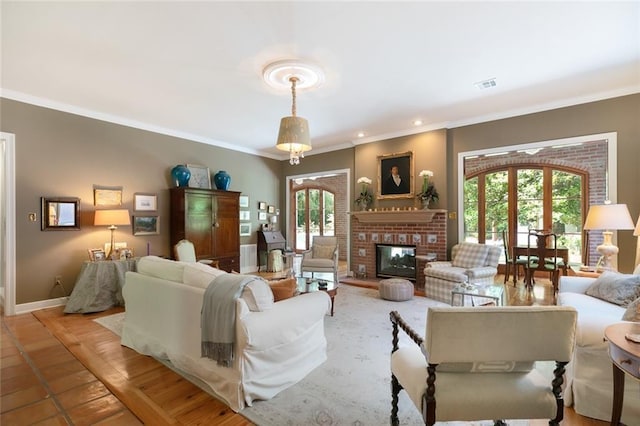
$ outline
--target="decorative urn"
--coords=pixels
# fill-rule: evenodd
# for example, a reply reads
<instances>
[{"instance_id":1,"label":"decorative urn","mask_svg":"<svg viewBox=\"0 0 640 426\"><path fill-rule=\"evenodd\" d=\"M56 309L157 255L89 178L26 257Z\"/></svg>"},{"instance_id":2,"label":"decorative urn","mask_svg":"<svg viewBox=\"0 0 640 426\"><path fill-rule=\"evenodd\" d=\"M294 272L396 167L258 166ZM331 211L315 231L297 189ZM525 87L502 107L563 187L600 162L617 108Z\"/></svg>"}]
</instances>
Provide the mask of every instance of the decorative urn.
<instances>
[{"instance_id":1,"label":"decorative urn","mask_svg":"<svg viewBox=\"0 0 640 426\"><path fill-rule=\"evenodd\" d=\"M213 180L216 188L220 190L228 190L231 180L231 176L225 171L224 170L220 170L214 175Z\"/></svg>"},{"instance_id":2,"label":"decorative urn","mask_svg":"<svg viewBox=\"0 0 640 426\"><path fill-rule=\"evenodd\" d=\"M171 171L172 180L177 187L187 187L191 176L190 170L184 165L176 165Z\"/></svg>"}]
</instances>

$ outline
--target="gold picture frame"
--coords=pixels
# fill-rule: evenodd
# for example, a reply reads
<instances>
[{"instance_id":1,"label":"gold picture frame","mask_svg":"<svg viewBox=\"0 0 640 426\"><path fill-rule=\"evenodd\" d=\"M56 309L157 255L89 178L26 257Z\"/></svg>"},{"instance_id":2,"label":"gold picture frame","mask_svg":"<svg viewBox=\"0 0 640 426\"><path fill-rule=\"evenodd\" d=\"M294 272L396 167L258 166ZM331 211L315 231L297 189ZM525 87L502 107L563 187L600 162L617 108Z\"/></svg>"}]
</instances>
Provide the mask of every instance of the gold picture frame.
<instances>
[{"instance_id":1,"label":"gold picture frame","mask_svg":"<svg viewBox=\"0 0 640 426\"><path fill-rule=\"evenodd\" d=\"M378 156L378 184L377 199L389 199L412 198L414 195L414 160L412 150L400 153L386 154ZM391 174L396 172L399 179L395 179Z\"/></svg>"},{"instance_id":2,"label":"gold picture frame","mask_svg":"<svg viewBox=\"0 0 640 426\"><path fill-rule=\"evenodd\" d=\"M94 206L118 206L122 205L122 197L123 187L112 187L95 185L93 186L94 194Z\"/></svg>"}]
</instances>

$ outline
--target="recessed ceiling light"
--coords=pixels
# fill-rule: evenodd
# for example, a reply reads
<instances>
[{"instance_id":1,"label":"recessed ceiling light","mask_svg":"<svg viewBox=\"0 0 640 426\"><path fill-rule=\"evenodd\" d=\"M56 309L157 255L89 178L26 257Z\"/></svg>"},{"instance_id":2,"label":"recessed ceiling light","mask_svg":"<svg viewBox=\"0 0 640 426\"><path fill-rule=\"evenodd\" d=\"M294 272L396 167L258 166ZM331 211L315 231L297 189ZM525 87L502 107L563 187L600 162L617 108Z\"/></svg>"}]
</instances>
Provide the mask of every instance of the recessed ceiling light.
<instances>
[{"instance_id":1,"label":"recessed ceiling light","mask_svg":"<svg viewBox=\"0 0 640 426\"><path fill-rule=\"evenodd\" d=\"M423 124L423 121L419 119L417 119L413 121L413 123L415 126L419 126Z\"/></svg>"},{"instance_id":2,"label":"recessed ceiling light","mask_svg":"<svg viewBox=\"0 0 640 426\"><path fill-rule=\"evenodd\" d=\"M492 78L485 80L474 83L477 88L482 90L491 88L497 86L496 78Z\"/></svg>"},{"instance_id":3,"label":"recessed ceiling light","mask_svg":"<svg viewBox=\"0 0 640 426\"><path fill-rule=\"evenodd\" d=\"M358 132L357 135L357 137L361 138L365 136L365 133L363 132Z\"/></svg>"}]
</instances>

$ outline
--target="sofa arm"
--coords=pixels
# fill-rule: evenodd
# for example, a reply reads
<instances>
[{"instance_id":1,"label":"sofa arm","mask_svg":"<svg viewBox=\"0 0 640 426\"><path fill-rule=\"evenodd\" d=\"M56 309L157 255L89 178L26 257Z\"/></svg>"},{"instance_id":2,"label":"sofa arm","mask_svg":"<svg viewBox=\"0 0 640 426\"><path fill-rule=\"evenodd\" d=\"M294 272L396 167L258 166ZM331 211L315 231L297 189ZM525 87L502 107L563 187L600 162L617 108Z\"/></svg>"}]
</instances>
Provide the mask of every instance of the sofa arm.
<instances>
[{"instance_id":1,"label":"sofa arm","mask_svg":"<svg viewBox=\"0 0 640 426\"><path fill-rule=\"evenodd\" d=\"M435 268L452 267L452 262L450 261L433 261L431 262L427 262L425 268Z\"/></svg>"},{"instance_id":2,"label":"sofa arm","mask_svg":"<svg viewBox=\"0 0 640 426\"><path fill-rule=\"evenodd\" d=\"M497 275L497 268L489 266L481 267L473 268L466 270L466 274L470 277L470 283L474 279L492 277Z\"/></svg>"},{"instance_id":3,"label":"sofa arm","mask_svg":"<svg viewBox=\"0 0 640 426\"><path fill-rule=\"evenodd\" d=\"M597 278L590 277L565 276L561 275L559 279L559 292L567 292L584 294L588 288Z\"/></svg>"},{"instance_id":4,"label":"sofa arm","mask_svg":"<svg viewBox=\"0 0 640 426\"><path fill-rule=\"evenodd\" d=\"M237 325L241 334L246 338L245 346L257 349L266 349L289 343L308 331L314 325L319 322L324 322L325 315L330 311L331 301L327 293L322 290L293 297L274 303L272 309L261 312L250 312L240 318L241 324Z\"/></svg>"}]
</instances>

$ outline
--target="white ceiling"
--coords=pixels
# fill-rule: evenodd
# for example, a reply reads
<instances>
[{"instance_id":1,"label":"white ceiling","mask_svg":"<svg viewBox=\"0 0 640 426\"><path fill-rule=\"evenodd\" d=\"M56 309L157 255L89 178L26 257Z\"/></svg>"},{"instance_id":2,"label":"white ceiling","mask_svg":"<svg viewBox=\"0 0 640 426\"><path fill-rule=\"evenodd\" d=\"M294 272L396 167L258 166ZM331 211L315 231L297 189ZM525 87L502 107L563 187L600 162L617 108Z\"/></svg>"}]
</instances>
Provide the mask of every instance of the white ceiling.
<instances>
[{"instance_id":1,"label":"white ceiling","mask_svg":"<svg viewBox=\"0 0 640 426\"><path fill-rule=\"evenodd\" d=\"M327 76L322 88L298 92L298 115L309 119L314 150L310 154L329 151L366 142L438 128L451 127L633 93L640 92L640 2L264 2L9 2L2 0L2 96L279 159L283 154L274 148L280 118L291 112L291 92L271 89L262 80L262 69L271 61L298 57L319 65ZM474 83L496 77L497 87L480 91ZM415 127L411 122L422 118L423 126Z\"/></svg>"}]
</instances>

